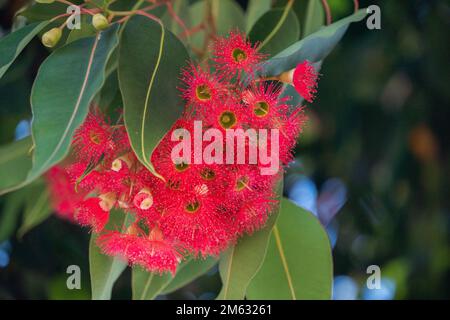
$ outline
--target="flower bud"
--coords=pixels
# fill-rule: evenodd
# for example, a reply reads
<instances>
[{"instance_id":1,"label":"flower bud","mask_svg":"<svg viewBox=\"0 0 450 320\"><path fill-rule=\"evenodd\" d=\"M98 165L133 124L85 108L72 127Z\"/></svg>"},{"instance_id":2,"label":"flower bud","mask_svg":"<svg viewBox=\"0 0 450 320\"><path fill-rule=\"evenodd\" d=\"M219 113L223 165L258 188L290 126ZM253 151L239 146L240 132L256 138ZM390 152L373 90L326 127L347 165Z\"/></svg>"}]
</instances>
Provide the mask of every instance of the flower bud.
<instances>
[{"instance_id":1,"label":"flower bud","mask_svg":"<svg viewBox=\"0 0 450 320\"><path fill-rule=\"evenodd\" d=\"M286 84L293 84L293 76L295 69L296 68L289 70L284 72L278 76L279 80L280 81Z\"/></svg>"},{"instance_id":2,"label":"flower bud","mask_svg":"<svg viewBox=\"0 0 450 320\"><path fill-rule=\"evenodd\" d=\"M151 192L147 188L143 188L145 189L140 190L138 194L137 193L133 200L133 204L138 208L143 209L141 210L146 210L152 207L153 203L153 198Z\"/></svg>"},{"instance_id":3,"label":"flower bud","mask_svg":"<svg viewBox=\"0 0 450 320\"><path fill-rule=\"evenodd\" d=\"M112 170L116 172L118 172L122 169L124 164L129 168L131 168L132 164L131 156L128 154L125 155L120 157L116 159L112 162L111 169Z\"/></svg>"},{"instance_id":4,"label":"flower bud","mask_svg":"<svg viewBox=\"0 0 450 320\"><path fill-rule=\"evenodd\" d=\"M99 13L97 14L95 14L92 19L92 23L95 29L101 31L106 29L109 27L109 23L106 17L103 15Z\"/></svg>"},{"instance_id":5,"label":"flower bud","mask_svg":"<svg viewBox=\"0 0 450 320\"><path fill-rule=\"evenodd\" d=\"M62 35L62 33L61 29L57 28L54 28L44 33L41 40L44 46L51 48L55 46L59 41Z\"/></svg>"}]
</instances>

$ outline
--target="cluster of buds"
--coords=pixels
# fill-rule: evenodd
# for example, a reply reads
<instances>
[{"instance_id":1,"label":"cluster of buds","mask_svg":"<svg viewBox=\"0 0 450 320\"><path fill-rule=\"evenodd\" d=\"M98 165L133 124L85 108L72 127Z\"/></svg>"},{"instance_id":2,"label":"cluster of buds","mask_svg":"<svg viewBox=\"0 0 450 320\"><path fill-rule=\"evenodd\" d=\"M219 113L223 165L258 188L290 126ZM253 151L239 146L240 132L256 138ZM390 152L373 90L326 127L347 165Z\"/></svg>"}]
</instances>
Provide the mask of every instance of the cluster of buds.
<instances>
[{"instance_id":1,"label":"cluster of buds","mask_svg":"<svg viewBox=\"0 0 450 320\"><path fill-rule=\"evenodd\" d=\"M59 42L62 36L63 30L68 20L60 26L52 28L43 34L41 40L42 44L48 48L52 48L56 46ZM110 24L109 19L101 13L95 13L95 14L90 11L87 11L92 14L92 19L91 17L93 27L98 31L102 31L108 28ZM46 4L51 4L55 2L55 0L36 0L37 3ZM68 19L72 19L71 15ZM57 18L60 16L56 17Z\"/></svg>"},{"instance_id":2,"label":"cluster of buds","mask_svg":"<svg viewBox=\"0 0 450 320\"><path fill-rule=\"evenodd\" d=\"M74 220L99 234L98 244L105 254L122 257L132 265L140 265L152 272L176 272L177 265L187 255L199 256L218 255L244 234L251 234L264 226L273 208L277 203L275 190L280 174L263 175L260 170L267 164L258 158L252 163L242 163L238 161L196 162L194 154L184 155L184 160L174 160L172 150L184 139L176 139L180 128L194 136L195 121L202 121L203 127L224 134L233 129L242 133L249 128L256 129L278 130L280 134L275 141L271 136L262 148L268 148L274 144L279 145L279 161L286 166L292 159L292 151L305 119L302 106L289 106L289 97L281 97L281 87L275 83L255 78L255 74L265 57L239 32L231 32L228 37L217 39L213 47L212 57L208 63L202 66L191 64L182 71L180 92L185 101L185 112L164 137L149 158L155 169L164 179L157 178L141 164L133 153L125 128L122 124L111 125L97 109L91 112L81 127L77 129L73 144L76 161L65 167L65 171L59 167L52 169L47 176L50 184L55 209L65 216L72 212ZM317 75L306 61L300 65L294 75L296 85L306 99L312 99L315 90ZM132 222L125 228L120 229L107 223L114 208L132 216ZM222 150L227 154L232 153L231 161L241 156L224 141L216 141L215 150ZM211 146L203 141L200 147L202 154ZM253 141L246 141L246 147L250 147Z\"/></svg>"}]
</instances>

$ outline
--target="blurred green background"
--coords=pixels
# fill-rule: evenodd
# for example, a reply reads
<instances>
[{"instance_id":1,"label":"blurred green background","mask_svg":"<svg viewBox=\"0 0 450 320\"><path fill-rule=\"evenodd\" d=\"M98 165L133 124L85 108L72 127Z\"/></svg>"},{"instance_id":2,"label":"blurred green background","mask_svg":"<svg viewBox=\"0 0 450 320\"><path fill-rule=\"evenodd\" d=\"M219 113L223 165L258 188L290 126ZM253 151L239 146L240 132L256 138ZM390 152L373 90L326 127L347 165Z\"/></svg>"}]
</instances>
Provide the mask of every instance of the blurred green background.
<instances>
[{"instance_id":1,"label":"blurred green background","mask_svg":"<svg viewBox=\"0 0 450 320\"><path fill-rule=\"evenodd\" d=\"M450 43L448 33L450 29L450 0L380 1L360 1L362 7L377 3L382 11L381 30L368 30L364 22L352 25L343 40L323 64L317 101L307 109L310 120L297 148L297 159L287 172L285 194L295 202L315 213L326 226L333 246L334 268L334 299L450 299L450 214L449 180L450 112ZM0 299L88 299L90 295L88 260L88 231L52 216L42 224L19 239L15 235L0 243ZM29 97L32 83L39 65L48 53L36 38L0 82L0 140L2 144L12 141L26 131L30 117ZM221 286L217 271L213 269L200 279L166 298L213 299ZM24 1L0 0L0 37L11 29L13 14L22 6ZM82 290L66 290L66 268L74 263L82 269ZM350 0L329 0L334 21L352 12L354 3ZM381 290L367 290L367 268L370 264L381 267ZM118 281L113 294L115 298L130 298L130 274L129 269ZM14 193L0 198L1 213L12 210ZM5 224L17 226L19 221L5 222L0 215L0 234L5 231ZM245 9L247 1L239 1Z\"/></svg>"}]
</instances>

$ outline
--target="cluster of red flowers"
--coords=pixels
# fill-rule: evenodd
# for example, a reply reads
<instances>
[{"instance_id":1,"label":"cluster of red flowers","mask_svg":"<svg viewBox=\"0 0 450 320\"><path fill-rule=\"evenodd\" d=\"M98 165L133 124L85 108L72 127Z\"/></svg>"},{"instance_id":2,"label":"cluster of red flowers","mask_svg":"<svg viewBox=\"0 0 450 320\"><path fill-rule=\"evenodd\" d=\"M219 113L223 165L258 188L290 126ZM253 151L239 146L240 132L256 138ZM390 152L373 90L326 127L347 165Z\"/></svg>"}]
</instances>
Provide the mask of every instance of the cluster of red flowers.
<instances>
[{"instance_id":1,"label":"cluster of red flowers","mask_svg":"<svg viewBox=\"0 0 450 320\"><path fill-rule=\"evenodd\" d=\"M213 48L211 65L201 67L193 64L183 70L181 93L186 103L185 112L161 141L150 157L156 170L165 180L155 177L138 160L132 151L124 126L120 124L111 125L99 111L91 112L82 126L77 129L73 144L76 161L64 168L54 167L47 175L52 190L54 208L66 217L72 212L74 218L79 224L91 227L92 232L99 233L98 244L105 254L124 257L131 265L137 264L153 272L175 272L178 264L187 253L196 256L217 255L245 233L250 234L264 226L275 202L274 188L280 175L261 175L260 168L264 165L258 161L254 164L196 164L192 161L174 162L171 156L171 151L177 142L172 141L172 135L176 129L183 128L192 133L195 120L202 120L204 128L214 128L224 132L228 129L279 129L279 141L268 141L268 143L279 143L280 160L284 165L291 161L293 148L305 118L301 108L292 111L286 98L280 98L281 88L277 85L253 77L264 56L240 34L233 31L228 37L218 39ZM306 61L297 67L295 83L304 98L311 101L318 76ZM134 218L124 230L108 224L110 213L115 207Z\"/></svg>"}]
</instances>

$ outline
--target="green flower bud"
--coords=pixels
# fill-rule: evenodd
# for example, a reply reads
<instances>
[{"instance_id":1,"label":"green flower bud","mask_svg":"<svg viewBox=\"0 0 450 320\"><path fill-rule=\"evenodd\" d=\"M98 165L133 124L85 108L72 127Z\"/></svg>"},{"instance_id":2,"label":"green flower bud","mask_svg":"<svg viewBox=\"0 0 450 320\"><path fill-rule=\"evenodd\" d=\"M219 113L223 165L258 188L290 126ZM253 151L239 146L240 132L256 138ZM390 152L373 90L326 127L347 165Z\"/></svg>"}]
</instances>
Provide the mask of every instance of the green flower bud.
<instances>
[{"instance_id":1,"label":"green flower bud","mask_svg":"<svg viewBox=\"0 0 450 320\"><path fill-rule=\"evenodd\" d=\"M59 41L62 35L62 33L61 29L57 28L54 28L44 33L41 40L44 46L51 48L55 46Z\"/></svg>"},{"instance_id":2,"label":"green flower bud","mask_svg":"<svg viewBox=\"0 0 450 320\"><path fill-rule=\"evenodd\" d=\"M38 3L46 4L50 4L56 1L54 0L34 0Z\"/></svg>"},{"instance_id":3,"label":"green flower bud","mask_svg":"<svg viewBox=\"0 0 450 320\"><path fill-rule=\"evenodd\" d=\"M98 31L104 30L109 27L109 23L106 17L103 15L99 13L97 14L95 14L92 19L92 23L96 30L100 30Z\"/></svg>"}]
</instances>

